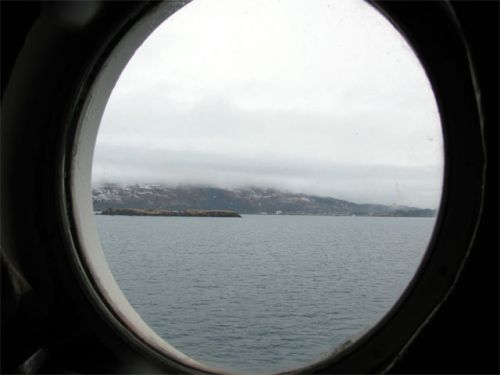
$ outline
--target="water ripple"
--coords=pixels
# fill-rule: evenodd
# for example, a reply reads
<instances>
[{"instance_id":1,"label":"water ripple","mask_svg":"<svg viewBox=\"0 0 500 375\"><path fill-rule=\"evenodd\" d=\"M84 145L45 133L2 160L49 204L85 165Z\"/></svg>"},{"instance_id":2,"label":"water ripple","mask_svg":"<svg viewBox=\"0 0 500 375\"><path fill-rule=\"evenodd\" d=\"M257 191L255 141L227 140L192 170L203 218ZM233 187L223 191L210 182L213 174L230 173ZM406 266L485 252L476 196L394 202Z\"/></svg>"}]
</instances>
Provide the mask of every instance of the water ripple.
<instances>
[{"instance_id":1,"label":"water ripple","mask_svg":"<svg viewBox=\"0 0 500 375\"><path fill-rule=\"evenodd\" d=\"M434 220L418 218L374 218L283 216L245 216L240 220L225 220L205 218L173 218L100 216L96 217L101 240L110 268L127 298L148 324L178 349L198 360L239 371L260 372L286 369L306 364L327 353L361 330L370 327L392 306L415 271L432 232Z\"/></svg>"}]
</instances>

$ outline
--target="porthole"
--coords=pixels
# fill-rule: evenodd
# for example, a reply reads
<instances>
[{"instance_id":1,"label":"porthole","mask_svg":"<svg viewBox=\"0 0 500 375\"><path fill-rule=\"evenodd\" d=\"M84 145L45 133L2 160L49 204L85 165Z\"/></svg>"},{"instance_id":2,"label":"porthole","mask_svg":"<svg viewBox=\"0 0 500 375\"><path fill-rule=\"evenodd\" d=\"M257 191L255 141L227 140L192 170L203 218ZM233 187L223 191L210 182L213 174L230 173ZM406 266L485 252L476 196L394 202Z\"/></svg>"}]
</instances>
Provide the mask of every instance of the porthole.
<instances>
[{"instance_id":1,"label":"porthole","mask_svg":"<svg viewBox=\"0 0 500 375\"><path fill-rule=\"evenodd\" d=\"M163 339L193 359L231 370L251 372L283 371L311 363L374 324L392 307L416 270L432 233L441 190L442 172L442 145L440 121L432 89L418 60L392 25L372 7L361 2L288 3L212 2L193 1L164 21L135 53L118 80L103 115L94 153L93 182L94 210L103 212L95 217L102 246L111 270L131 305ZM225 209L243 219L185 218L191 210L202 210L204 216Z\"/></svg>"},{"instance_id":2,"label":"porthole","mask_svg":"<svg viewBox=\"0 0 500 375\"><path fill-rule=\"evenodd\" d=\"M214 368L205 365L183 354L168 344L146 325L124 297L109 270L101 249L95 226L89 192L91 188L91 157L93 152L97 130L106 103L115 83L131 56L152 29L175 11L169 3L155 6L127 31L126 35L114 44L110 44L106 64L96 64L96 77L92 82L92 88L82 99L82 110L76 138L76 146L73 150L68 183L74 223L72 234L75 241L75 259L79 265L81 273L80 277L85 280L87 290L97 309L106 320L115 327L117 334L122 336L130 343L167 366L176 366L186 371L190 369L206 372L214 372ZM314 364L303 363L304 370L319 369L323 366L337 364L339 371L349 366L349 356L364 347L365 358L383 358L387 355L376 341L377 336L383 338L383 329L391 324L397 327L404 326L405 319L398 320L395 314L401 312L411 294L417 302L419 293L415 292L417 284L425 284L425 278L419 277L407 290L398 304L381 321L359 340L354 341L335 354L329 354L326 359ZM439 298L437 292L435 298L429 298L429 306L419 308L418 319L421 323L431 310L430 306ZM440 267L444 284L449 285L453 266ZM401 334L407 338L417 327L406 328ZM426 268L431 255L427 255L421 268ZM432 241L432 247L439 240L435 237ZM440 219L446 213L440 212ZM392 337L396 333L392 327Z\"/></svg>"}]
</instances>

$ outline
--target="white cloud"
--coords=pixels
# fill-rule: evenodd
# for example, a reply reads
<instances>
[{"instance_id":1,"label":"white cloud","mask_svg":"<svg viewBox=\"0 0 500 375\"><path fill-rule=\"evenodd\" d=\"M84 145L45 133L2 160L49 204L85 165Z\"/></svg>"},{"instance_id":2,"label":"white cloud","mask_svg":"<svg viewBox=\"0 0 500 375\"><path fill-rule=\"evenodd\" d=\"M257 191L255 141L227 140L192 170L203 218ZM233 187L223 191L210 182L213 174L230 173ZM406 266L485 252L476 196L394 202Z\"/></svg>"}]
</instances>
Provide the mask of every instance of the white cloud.
<instances>
[{"instance_id":1,"label":"white cloud","mask_svg":"<svg viewBox=\"0 0 500 375\"><path fill-rule=\"evenodd\" d=\"M175 14L157 29L136 53L124 71L112 94L103 119L96 147L93 176L95 181L112 180L131 182L155 180L170 183L210 183L225 186L268 184L280 188L334 196L355 201L405 204L435 207L440 197L442 166L442 139L438 112L433 94L422 67L402 37L385 18L364 1L252 0L195 0Z\"/></svg>"}]
</instances>

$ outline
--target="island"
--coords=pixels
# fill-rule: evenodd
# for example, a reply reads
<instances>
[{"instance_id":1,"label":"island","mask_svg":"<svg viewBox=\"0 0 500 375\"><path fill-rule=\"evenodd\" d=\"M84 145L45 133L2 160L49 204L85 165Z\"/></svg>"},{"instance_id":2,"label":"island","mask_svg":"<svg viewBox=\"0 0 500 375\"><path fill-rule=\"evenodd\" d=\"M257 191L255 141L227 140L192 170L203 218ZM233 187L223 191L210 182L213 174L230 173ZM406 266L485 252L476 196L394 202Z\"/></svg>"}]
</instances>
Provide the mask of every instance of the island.
<instances>
[{"instance_id":1,"label":"island","mask_svg":"<svg viewBox=\"0 0 500 375\"><path fill-rule=\"evenodd\" d=\"M93 211L101 212L109 208L122 209L131 208L145 210L149 209L158 210L169 210L177 213L168 215L180 215L177 211L195 210L220 211L228 211L244 215L248 214L265 215L300 215L333 216L408 217L435 217L438 209L420 208L398 204L387 205L375 203L356 203L327 196L318 196L309 194L288 192L266 187L246 187L230 189L204 186L172 186L160 184L146 184L123 185L107 183L93 188L92 193ZM142 210L139 214L143 215Z\"/></svg>"},{"instance_id":2,"label":"island","mask_svg":"<svg viewBox=\"0 0 500 375\"><path fill-rule=\"evenodd\" d=\"M154 209L150 208L146 209L136 208L107 208L101 212L101 215L110 215L133 216L155 216L178 217L241 217L240 213L228 210L214 210L198 209L176 210Z\"/></svg>"}]
</instances>

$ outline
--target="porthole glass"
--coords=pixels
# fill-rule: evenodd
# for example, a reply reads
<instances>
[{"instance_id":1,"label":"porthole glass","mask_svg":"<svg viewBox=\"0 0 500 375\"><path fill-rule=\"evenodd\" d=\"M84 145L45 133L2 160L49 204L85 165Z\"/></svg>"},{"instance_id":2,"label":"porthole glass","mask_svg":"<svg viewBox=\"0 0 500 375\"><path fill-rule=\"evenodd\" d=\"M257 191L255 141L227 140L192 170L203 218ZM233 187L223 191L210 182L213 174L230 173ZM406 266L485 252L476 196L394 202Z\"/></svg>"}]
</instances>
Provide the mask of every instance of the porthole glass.
<instances>
[{"instance_id":1,"label":"porthole glass","mask_svg":"<svg viewBox=\"0 0 500 375\"><path fill-rule=\"evenodd\" d=\"M96 142L92 174L92 198L99 238L110 270L130 304L161 338L194 360L220 368L249 372L269 372L301 367L327 355L355 335L373 326L393 306L415 273L432 234L441 195L443 168L443 144L439 115L431 86L419 61L404 38L380 13L364 1L266 1L194 0L166 19L136 52L120 76L106 106Z\"/></svg>"}]
</instances>

